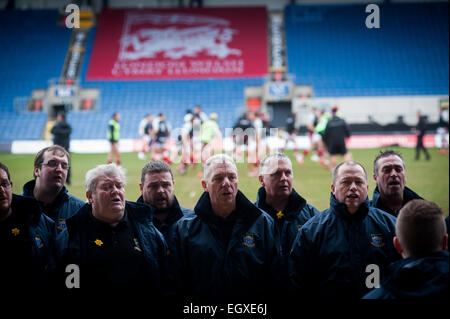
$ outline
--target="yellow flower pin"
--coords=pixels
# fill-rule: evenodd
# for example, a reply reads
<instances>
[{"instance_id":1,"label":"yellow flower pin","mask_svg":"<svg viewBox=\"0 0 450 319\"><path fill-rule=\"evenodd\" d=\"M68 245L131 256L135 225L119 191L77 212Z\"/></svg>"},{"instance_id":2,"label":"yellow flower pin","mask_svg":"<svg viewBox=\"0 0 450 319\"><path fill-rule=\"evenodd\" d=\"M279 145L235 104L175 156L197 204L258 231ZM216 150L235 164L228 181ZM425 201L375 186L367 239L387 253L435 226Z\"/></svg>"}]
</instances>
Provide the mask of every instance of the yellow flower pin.
<instances>
[{"instance_id":1,"label":"yellow flower pin","mask_svg":"<svg viewBox=\"0 0 450 319\"><path fill-rule=\"evenodd\" d=\"M103 242L101 240L97 239L96 238L95 243L97 246L102 246L103 244Z\"/></svg>"},{"instance_id":2,"label":"yellow flower pin","mask_svg":"<svg viewBox=\"0 0 450 319\"><path fill-rule=\"evenodd\" d=\"M281 212L283 211L279 211L276 215L278 219L284 218L282 217L285 215Z\"/></svg>"},{"instance_id":3,"label":"yellow flower pin","mask_svg":"<svg viewBox=\"0 0 450 319\"><path fill-rule=\"evenodd\" d=\"M20 229L16 228L13 228L11 231L14 236L18 236L20 232Z\"/></svg>"}]
</instances>

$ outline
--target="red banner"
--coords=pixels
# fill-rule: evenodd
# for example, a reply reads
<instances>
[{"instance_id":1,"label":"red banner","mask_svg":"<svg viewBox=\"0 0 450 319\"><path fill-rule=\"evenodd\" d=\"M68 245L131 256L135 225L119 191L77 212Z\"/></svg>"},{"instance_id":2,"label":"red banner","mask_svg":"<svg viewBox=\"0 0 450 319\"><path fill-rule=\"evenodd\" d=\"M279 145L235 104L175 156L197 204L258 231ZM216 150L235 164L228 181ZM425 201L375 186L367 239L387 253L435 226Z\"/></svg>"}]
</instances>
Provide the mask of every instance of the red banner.
<instances>
[{"instance_id":1,"label":"red banner","mask_svg":"<svg viewBox=\"0 0 450 319\"><path fill-rule=\"evenodd\" d=\"M186 9L106 9L101 13L87 72L87 80L134 80L157 79L214 78L245 77L255 77L267 75L267 13L265 7L245 7L243 8L208 8Z\"/></svg>"}]
</instances>

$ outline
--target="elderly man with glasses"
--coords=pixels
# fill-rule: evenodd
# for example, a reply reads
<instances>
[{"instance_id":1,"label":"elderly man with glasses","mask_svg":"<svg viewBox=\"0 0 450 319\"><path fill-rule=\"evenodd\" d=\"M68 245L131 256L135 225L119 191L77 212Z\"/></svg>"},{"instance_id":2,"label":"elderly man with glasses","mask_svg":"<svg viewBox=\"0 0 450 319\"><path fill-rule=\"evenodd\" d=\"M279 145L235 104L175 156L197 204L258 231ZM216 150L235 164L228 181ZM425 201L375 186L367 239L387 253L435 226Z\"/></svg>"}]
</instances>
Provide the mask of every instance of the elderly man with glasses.
<instances>
[{"instance_id":1,"label":"elderly man with glasses","mask_svg":"<svg viewBox=\"0 0 450 319\"><path fill-rule=\"evenodd\" d=\"M70 155L62 146L54 145L40 150L35 157L34 164L34 179L26 183L23 187L23 195L33 197L39 201L45 214L53 220L57 225L58 232L66 228L66 220L72 216L84 205L83 201L75 197L68 192L64 185L66 181L70 163Z\"/></svg>"}]
</instances>

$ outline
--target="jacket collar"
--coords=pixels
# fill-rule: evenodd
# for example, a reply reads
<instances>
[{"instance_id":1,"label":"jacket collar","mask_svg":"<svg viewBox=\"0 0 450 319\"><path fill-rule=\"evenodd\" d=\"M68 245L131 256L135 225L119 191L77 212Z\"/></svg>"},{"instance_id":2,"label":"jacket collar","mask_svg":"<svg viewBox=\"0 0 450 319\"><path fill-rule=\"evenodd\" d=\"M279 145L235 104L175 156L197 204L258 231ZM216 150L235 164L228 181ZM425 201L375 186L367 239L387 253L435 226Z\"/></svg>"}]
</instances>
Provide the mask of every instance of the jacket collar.
<instances>
[{"instance_id":1,"label":"jacket collar","mask_svg":"<svg viewBox=\"0 0 450 319\"><path fill-rule=\"evenodd\" d=\"M176 197L177 196L174 196L174 200L171 207L169 209L169 213L164 223L171 224L175 223L178 220L184 216L183 212ZM138 203L145 204L149 206L153 209L153 213L154 215L157 211L158 210L151 205L144 202L142 194L136 202ZM153 221L156 222L156 221L157 220Z\"/></svg>"},{"instance_id":2,"label":"jacket collar","mask_svg":"<svg viewBox=\"0 0 450 319\"><path fill-rule=\"evenodd\" d=\"M126 216L126 221L131 222L136 221L141 223L152 222L154 210L150 205L143 204L126 201L124 217ZM92 207L90 203L86 203L85 205L81 207L77 214L72 217L68 219L68 223L79 223L82 225L87 222L92 214Z\"/></svg>"},{"instance_id":3,"label":"jacket collar","mask_svg":"<svg viewBox=\"0 0 450 319\"><path fill-rule=\"evenodd\" d=\"M403 205L404 205L408 202L414 199L421 199L423 198L406 186L404 187L403 196ZM381 195L379 191L378 186L376 186L373 193L372 200L373 206L379 208L383 208L387 209L387 207L382 207L384 206L381 200Z\"/></svg>"},{"instance_id":4,"label":"jacket collar","mask_svg":"<svg viewBox=\"0 0 450 319\"><path fill-rule=\"evenodd\" d=\"M234 212L236 213L236 218L240 220L244 223L253 223L261 214L261 210L249 201L242 192L238 190L236 197L236 208ZM209 193L204 192L199 199L194 209L196 215L206 222L215 223L216 219L216 216L213 211L210 200Z\"/></svg>"},{"instance_id":5,"label":"jacket collar","mask_svg":"<svg viewBox=\"0 0 450 319\"><path fill-rule=\"evenodd\" d=\"M362 220L368 215L369 209L369 202L368 198L360 205L357 211L353 214L349 213L346 206L344 202L339 202L331 192L330 197L330 207L335 214L340 217L345 219Z\"/></svg>"},{"instance_id":6,"label":"jacket collar","mask_svg":"<svg viewBox=\"0 0 450 319\"><path fill-rule=\"evenodd\" d=\"M55 199L51 204L53 206L58 206L62 203L67 200L69 196L68 191L64 185L63 187L60 191ZM23 195L26 196L30 197L34 197L34 190L36 182L35 180L32 180L23 185Z\"/></svg>"},{"instance_id":7,"label":"jacket collar","mask_svg":"<svg viewBox=\"0 0 450 319\"><path fill-rule=\"evenodd\" d=\"M22 220L26 223L38 224L42 213L41 207L36 199L13 194L11 206L14 215L15 213L17 217Z\"/></svg>"},{"instance_id":8,"label":"jacket collar","mask_svg":"<svg viewBox=\"0 0 450 319\"><path fill-rule=\"evenodd\" d=\"M434 293L443 293L446 286L448 287L448 266L449 255L448 251L439 251L425 255L421 255L399 260L390 264L388 268L388 274L382 284L388 290L393 292L396 296L403 297L413 297L430 295Z\"/></svg>"},{"instance_id":9,"label":"jacket collar","mask_svg":"<svg viewBox=\"0 0 450 319\"><path fill-rule=\"evenodd\" d=\"M306 200L293 189L292 189L291 193L288 199L288 204L283 213L286 217L286 219L290 219L297 215L297 213L303 209L306 204ZM268 213L273 217L274 217L277 212L273 207L269 206L266 202L266 191L264 187L260 187L258 191L256 203L257 207L261 208L263 210Z\"/></svg>"}]
</instances>

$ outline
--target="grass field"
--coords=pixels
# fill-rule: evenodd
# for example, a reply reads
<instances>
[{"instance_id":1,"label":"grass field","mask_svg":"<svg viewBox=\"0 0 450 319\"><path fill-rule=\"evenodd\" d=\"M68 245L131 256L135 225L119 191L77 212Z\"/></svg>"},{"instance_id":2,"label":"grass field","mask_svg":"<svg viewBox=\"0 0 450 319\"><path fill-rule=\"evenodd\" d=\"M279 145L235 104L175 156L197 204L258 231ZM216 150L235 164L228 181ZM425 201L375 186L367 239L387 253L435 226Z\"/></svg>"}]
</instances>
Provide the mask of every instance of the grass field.
<instances>
[{"instance_id":1,"label":"grass field","mask_svg":"<svg viewBox=\"0 0 450 319\"><path fill-rule=\"evenodd\" d=\"M436 202L443 210L446 216L449 212L449 156L437 155L437 149L429 149L433 159L428 160L413 161L415 149L399 148L393 148L401 153L405 160L407 168L407 186L415 191L424 198ZM292 152L287 151L294 164L294 188L310 203L320 210L328 208L329 204L331 173L307 158L303 166L298 166L292 156ZM86 172L97 165L106 163L106 154L74 154L72 156L72 184L68 186L69 192L85 201L84 178ZM181 205L192 209L202 192L200 180L196 173L201 170L201 165L197 165L196 169L189 168L186 176L181 176L174 169L175 187L175 193ZM0 161L9 167L13 184L13 193L21 194L23 184L32 178L34 155L0 154ZM126 199L133 201L140 196L139 186L141 169L146 161L138 159L137 153L124 153L122 163L127 172ZM247 164L238 164L239 176L239 189L252 201L256 200L256 193L260 186L257 177L247 177ZM352 150L353 157L365 167L369 175L369 198L372 198L372 193L375 186L372 176L373 166L373 160L378 153L380 149L368 149L364 150Z\"/></svg>"}]
</instances>

